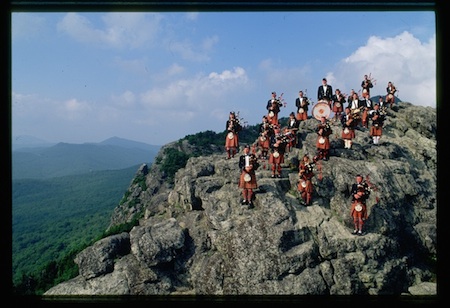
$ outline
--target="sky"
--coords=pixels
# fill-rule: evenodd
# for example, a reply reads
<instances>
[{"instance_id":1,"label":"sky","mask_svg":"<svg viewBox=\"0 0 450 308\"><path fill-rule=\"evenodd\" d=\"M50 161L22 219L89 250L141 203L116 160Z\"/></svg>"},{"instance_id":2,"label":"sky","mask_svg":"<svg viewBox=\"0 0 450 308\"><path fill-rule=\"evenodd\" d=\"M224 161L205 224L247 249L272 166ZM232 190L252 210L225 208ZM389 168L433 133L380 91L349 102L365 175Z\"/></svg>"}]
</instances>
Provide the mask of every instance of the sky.
<instances>
[{"instance_id":1,"label":"sky","mask_svg":"<svg viewBox=\"0 0 450 308\"><path fill-rule=\"evenodd\" d=\"M436 108L436 17L434 11L326 12L289 11L273 12L11 12L11 126L12 140L21 136L31 136L50 142L82 143L104 141L112 136L157 145L164 145L189 135L208 130L223 132L230 112L235 111L243 124L254 125L260 123L272 91L276 91L286 104L281 110L279 117L286 117L295 110L295 101L301 89L314 105L317 101L317 90L325 77L328 84L348 95L352 89L359 92L364 75L369 75L374 83L371 95L385 95L387 83L391 81L398 89L397 96L401 101Z\"/></svg>"}]
</instances>

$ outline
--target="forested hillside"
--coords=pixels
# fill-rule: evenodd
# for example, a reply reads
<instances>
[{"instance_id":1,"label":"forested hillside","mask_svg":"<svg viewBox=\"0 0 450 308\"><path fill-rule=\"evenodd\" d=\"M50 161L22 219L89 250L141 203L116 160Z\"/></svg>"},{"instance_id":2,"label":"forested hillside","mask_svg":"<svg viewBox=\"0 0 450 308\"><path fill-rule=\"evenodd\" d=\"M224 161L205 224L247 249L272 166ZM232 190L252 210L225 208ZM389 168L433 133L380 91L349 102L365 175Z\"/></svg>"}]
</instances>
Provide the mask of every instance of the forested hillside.
<instances>
[{"instance_id":1,"label":"forested hillside","mask_svg":"<svg viewBox=\"0 0 450 308\"><path fill-rule=\"evenodd\" d=\"M57 260L71 251L88 244L104 232L110 221L111 213L123 196L140 165L136 165L125 169L102 171L94 171L86 174L67 176L41 180L35 179L12 180L13 193L12 198L12 244L12 257L13 281L19 281L23 275L29 275L38 271L49 262Z\"/></svg>"}]
</instances>

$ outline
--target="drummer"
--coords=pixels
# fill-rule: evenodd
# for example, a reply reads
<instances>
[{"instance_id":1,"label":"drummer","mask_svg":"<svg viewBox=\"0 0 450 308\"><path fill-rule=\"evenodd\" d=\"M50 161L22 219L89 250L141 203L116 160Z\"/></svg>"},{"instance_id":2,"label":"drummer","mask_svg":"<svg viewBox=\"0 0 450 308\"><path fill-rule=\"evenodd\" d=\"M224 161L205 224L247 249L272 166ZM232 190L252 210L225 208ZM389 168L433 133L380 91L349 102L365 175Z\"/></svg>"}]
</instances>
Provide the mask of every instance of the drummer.
<instances>
[{"instance_id":1,"label":"drummer","mask_svg":"<svg viewBox=\"0 0 450 308\"><path fill-rule=\"evenodd\" d=\"M327 83L327 79L323 77L322 82L322 86L321 84L318 88L318 92L317 96L318 102L325 99L331 108L331 104L333 92L332 86Z\"/></svg>"},{"instance_id":2,"label":"drummer","mask_svg":"<svg viewBox=\"0 0 450 308\"><path fill-rule=\"evenodd\" d=\"M235 112L230 112L229 117L229 118L226 123L226 131L227 133L225 141L225 147L227 154L227 159L234 158L235 155L239 146L239 139L238 132L242 130L242 125L241 127L240 123L236 117Z\"/></svg>"}]
</instances>

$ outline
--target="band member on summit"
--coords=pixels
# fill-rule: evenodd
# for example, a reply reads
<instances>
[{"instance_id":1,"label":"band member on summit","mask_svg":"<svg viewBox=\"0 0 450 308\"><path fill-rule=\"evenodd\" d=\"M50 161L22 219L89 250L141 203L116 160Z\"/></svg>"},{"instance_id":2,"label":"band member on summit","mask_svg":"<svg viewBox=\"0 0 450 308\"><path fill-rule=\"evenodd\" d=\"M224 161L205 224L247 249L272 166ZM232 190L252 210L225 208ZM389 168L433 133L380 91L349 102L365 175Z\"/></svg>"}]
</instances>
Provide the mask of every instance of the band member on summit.
<instances>
[{"instance_id":1,"label":"band member on summit","mask_svg":"<svg viewBox=\"0 0 450 308\"><path fill-rule=\"evenodd\" d=\"M364 109L364 104L365 102L363 100L359 99L358 93L357 93L353 91L352 98L352 99L349 105L352 116L353 114L354 120L354 127L358 127L361 122L361 117L363 107Z\"/></svg>"},{"instance_id":2,"label":"band member on summit","mask_svg":"<svg viewBox=\"0 0 450 308\"><path fill-rule=\"evenodd\" d=\"M373 109L373 103L369 96L367 95L365 95L361 101L362 102L362 106L361 123L363 127L368 128L368 122L369 118L368 116L369 112Z\"/></svg>"},{"instance_id":3,"label":"band member on summit","mask_svg":"<svg viewBox=\"0 0 450 308\"><path fill-rule=\"evenodd\" d=\"M352 108L351 105L352 107L352 102L354 99L354 94L357 94L354 89L351 89L350 93L347 98L347 106L351 108ZM357 97L358 99L358 96Z\"/></svg>"},{"instance_id":4,"label":"band member on summit","mask_svg":"<svg viewBox=\"0 0 450 308\"><path fill-rule=\"evenodd\" d=\"M300 121L296 119L294 112L291 112L289 118L287 122L287 126L285 130L285 135L288 139L288 143L286 148L289 153L291 149L292 148L297 146L297 135L299 128Z\"/></svg>"},{"instance_id":5,"label":"band member on summit","mask_svg":"<svg viewBox=\"0 0 450 308\"><path fill-rule=\"evenodd\" d=\"M297 108L297 112L296 116L297 120L302 121L307 120L307 115L309 103L308 97L307 99L306 95L305 97L303 91L299 91L299 94L297 98L296 99L295 104Z\"/></svg>"},{"instance_id":6,"label":"band member on summit","mask_svg":"<svg viewBox=\"0 0 450 308\"><path fill-rule=\"evenodd\" d=\"M317 95L318 101L322 100L326 100L330 106L331 108L331 102L333 93L332 86L327 84L327 80L328 79L324 78L322 80L322 85L319 86Z\"/></svg>"},{"instance_id":7,"label":"band member on summit","mask_svg":"<svg viewBox=\"0 0 450 308\"><path fill-rule=\"evenodd\" d=\"M287 145L287 141L281 133L279 127L274 126L274 134L271 139L270 148L271 150L269 158L269 163L271 166L272 173L271 177L274 178L276 177L281 178L281 172L282 168L281 166L284 162L284 157Z\"/></svg>"},{"instance_id":8,"label":"band member on summit","mask_svg":"<svg viewBox=\"0 0 450 308\"><path fill-rule=\"evenodd\" d=\"M342 113L344 109L345 99L345 97L338 88L337 90L336 88L335 93L332 97L333 104L332 105L332 110L334 113L333 121L341 120Z\"/></svg>"},{"instance_id":9,"label":"band member on summit","mask_svg":"<svg viewBox=\"0 0 450 308\"><path fill-rule=\"evenodd\" d=\"M351 202L351 209L350 214L353 219L354 227L353 235L354 234L362 235L362 229L365 221L368 215L367 210L367 206L366 202L370 195L369 185L364 181L362 175L356 175L356 183L352 184L351 190L350 192L352 201Z\"/></svg>"},{"instance_id":10,"label":"band member on summit","mask_svg":"<svg viewBox=\"0 0 450 308\"><path fill-rule=\"evenodd\" d=\"M243 198L241 202L242 205L248 205L253 208L253 202L252 202L254 194L253 190L257 188L257 183L255 171L258 169L259 165L257 158L254 154L250 153L250 145L245 145L243 154L239 157L239 167L241 170L241 174L239 180L239 187L242 191Z\"/></svg>"},{"instance_id":11,"label":"band member on summit","mask_svg":"<svg viewBox=\"0 0 450 308\"><path fill-rule=\"evenodd\" d=\"M315 161L322 159L326 161L329 159L329 155L330 143L329 137L332 133L332 129L329 122L326 118L327 117L322 116L320 119L320 122L316 128L317 137L316 146L317 150L317 154L314 158L314 162Z\"/></svg>"},{"instance_id":12,"label":"band member on summit","mask_svg":"<svg viewBox=\"0 0 450 308\"><path fill-rule=\"evenodd\" d=\"M267 103L266 108L268 112L268 119L270 124L274 125L278 125L278 115L280 111L280 109L283 105L281 101L276 96L276 92L272 92L271 95L272 95L271 99L269 99Z\"/></svg>"},{"instance_id":13,"label":"band member on summit","mask_svg":"<svg viewBox=\"0 0 450 308\"><path fill-rule=\"evenodd\" d=\"M270 144L270 138L272 137L273 133L272 125L270 124L266 115L265 114L262 118L262 122L260 124L259 128L258 147L261 151L261 159L266 160L268 155Z\"/></svg>"},{"instance_id":14,"label":"band member on summit","mask_svg":"<svg viewBox=\"0 0 450 308\"><path fill-rule=\"evenodd\" d=\"M380 139L382 135L384 121L386 116L384 112L380 109L380 105L378 103L374 105L374 109L369 112L369 118L371 119L372 123L370 130L370 136L372 137L374 145L378 145Z\"/></svg>"},{"instance_id":15,"label":"band member on summit","mask_svg":"<svg viewBox=\"0 0 450 308\"><path fill-rule=\"evenodd\" d=\"M352 144L355 137L355 126L357 122L354 117L355 116L351 114L351 109L348 107L346 107L344 113L344 114L341 119L342 128L342 132L341 137L343 139L344 143L344 148L347 149L351 149Z\"/></svg>"},{"instance_id":16,"label":"band member on summit","mask_svg":"<svg viewBox=\"0 0 450 308\"><path fill-rule=\"evenodd\" d=\"M389 81L386 88L387 93L385 101L386 101L386 103L390 105L390 108L392 108L395 102L395 97L394 95L397 91L396 87L395 87L391 81Z\"/></svg>"},{"instance_id":17,"label":"band member on summit","mask_svg":"<svg viewBox=\"0 0 450 308\"><path fill-rule=\"evenodd\" d=\"M234 157L236 153L239 146L239 139L238 132L242 130L242 127L239 122L240 121L236 118L236 114L234 112L230 112L229 117L229 118L226 123L226 128L227 133L225 141L225 147L227 154L227 159Z\"/></svg>"},{"instance_id":18,"label":"band member on summit","mask_svg":"<svg viewBox=\"0 0 450 308\"><path fill-rule=\"evenodd\" d=\"M371 79L370 79L368 75L364 75L364 79L361 83L362 91L363 96L367 94L368 97L370 97L370 89L373 88L373 84Z\"/></svg>"},{"instance_id":19,"label":"band member on summit","mask_svg":"<svg viewBox=\"0 0 450 308\"><path fill-rule=\"evenodd\" d=\"M313 187L311 179L314 175L313 169L316 164L309 158L308 154L305 154L300 162L299 167L299 180L297 188L299 192L302 199L306 206L309 206L311 203L313 191Z\"/></svg>"}]
</instances>

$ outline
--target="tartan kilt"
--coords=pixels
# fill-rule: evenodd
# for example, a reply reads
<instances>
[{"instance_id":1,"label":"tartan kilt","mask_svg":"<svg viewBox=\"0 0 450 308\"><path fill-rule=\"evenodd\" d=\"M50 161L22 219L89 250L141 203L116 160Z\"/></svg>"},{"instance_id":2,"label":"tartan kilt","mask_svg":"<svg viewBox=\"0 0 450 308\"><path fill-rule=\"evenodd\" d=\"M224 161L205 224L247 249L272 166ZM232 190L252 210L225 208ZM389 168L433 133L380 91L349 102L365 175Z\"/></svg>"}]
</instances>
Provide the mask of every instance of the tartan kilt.
<instances>
[{"instance_id":1,"label":"tartan kilt","mask_svg":"<svg viewBox=\"0 0 450 308\"><path fill-rule=\"evenodd\" d=\"M233 139L228 138L228 133L225 139L225 147L228 148L237 148L239 145L239 138L237 133L233 133L234 137Z\"/></svg>"},{"instance_id":2,"label":"tartan kilt","mask_svg":"<svg viewBox=\"0 0 450 308\"><path fill-rule=\"evenodd\" d=\"M355 137L355 133L354 129L350 128L348 128L349 132L347 133L344 132L345 127L343 130L342 128L342 132L341 137L343 139L354 139Z\"/></svg>"},{"instance_id":3,"label":"tartan kilt","mask_svg":"<svg viewBox=\"0 0 450 308\"><path fill-rule=\"evenodd\" d=\"M307 111L305 111L302 113L297 112L296 117L296 119L300 121L304 121L307 120Z\"/></svg>"},{"instance_id":4,"label":"tartan kilt","mask_svg":"<svg viewBox=\"0 0 450 308\"><path fill-rule=\"evenodd\" d=\"M381 136L382 134L382 126L376 126L372 125L370 131L370 135L373 136Z\"/></svg>"},{"instance_id":5,"label":"tartan kilt","mask_svg":"<svg viewBox=\"0 0 450 308\"><path fill-rule=\"evenodd\" d=\"M351 216L354 218L362 219L362 218L366 219L367 217L367 208L366 204L359 202L355 200L355 201L352 202L351 207ZM355 207L357 203L361 203L362 206L362 210L358 212L358 211L355 210Z\"/></svg>"},{"instance_id":6,"label":"tartan kilt","mask_svg":"<svg viewBox=\"0 0 450 308\"><path fill-rule=\"evenodd\" d=\"M312 183L310 179L304 180L304 179L300 179L297 186L298 191L301 192L313 193L313 188ZM306 185L306 187L304 187L301 185L303 181L305 181Z\"/></svg>"},{"instance_id":7,"label":"tartan kilt","mask_svg":"<svg viewBox=\"0 0 450 308\"><path fill-rule=\"evenodd\" d=\"M248 172L244 170L243 170L239 178L239 185L238 183L239 188L246 189L255 189L257 188L257 184L255 172L254 171ZM248 182L247 183L244 179L245 174L247 174L247 173L251 176L251 180Z\"/></svg>"},{"instance_id":8,"label":"tartan kilt","mask_svg":"<svg viewBox=\"0 0 450 308\"><path fill-rule=\"evenodd\" d=\"M280 152L278 157L274 157L273 154L274 153L270 153L269 159L269 163L272 164L280 164L284 163L284 154L281 153Z\"/></svg>"},{"instance_id":9,"label":"tartan kilt","mask_svg":"<svg viewBox=\"0 0 450 308\"><path fill-rule=\"evenodd\" d=\"M332 109L333 112L335 113L339 113L343 112L343 107L342 102L339 107L335 105L337 104L335 103L334 102Z\"/></svg>"},{"instance_id":10,"label":"tartan kilt","mask_svg":"<svg viewBox=\"0 0 450 308\"><path fill-rule=\"evenodd\" d=\"M265 141L262 141L260 137L258 139L258 143L260 147L264 149L268 149L270 145L270 141L269 138L266 138Z\"/></svg>"},{"instance_id":11,"label":"tartan kilt","mask_svg":"<svg viewBox=\"0 0 450 308\"><path fill-rule=\"evenodd\" d=\"M316 148L318 149L322 149L326 150L330 149L330 142L328 137L324 137L325 141L325 143L321 144L319 141L319 140L321 136L320 135L317 139L316 144Z\"/></svg>"}]
</instances>

